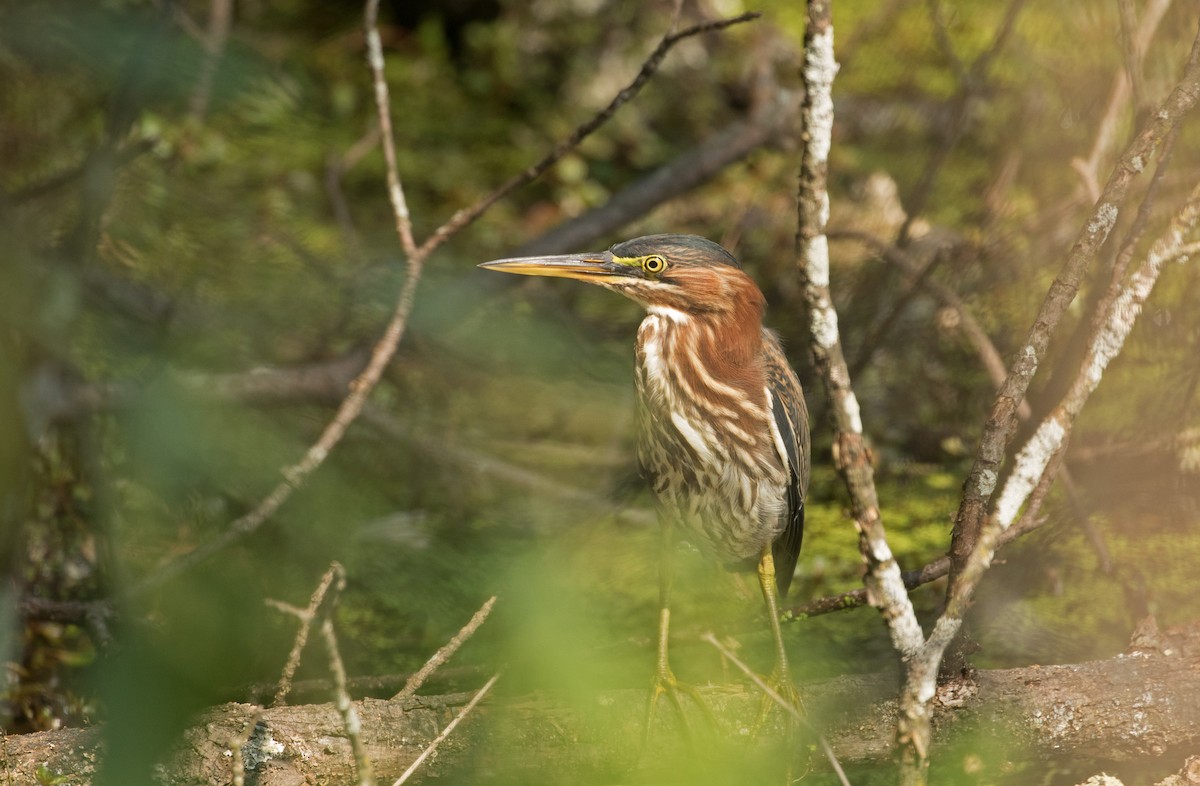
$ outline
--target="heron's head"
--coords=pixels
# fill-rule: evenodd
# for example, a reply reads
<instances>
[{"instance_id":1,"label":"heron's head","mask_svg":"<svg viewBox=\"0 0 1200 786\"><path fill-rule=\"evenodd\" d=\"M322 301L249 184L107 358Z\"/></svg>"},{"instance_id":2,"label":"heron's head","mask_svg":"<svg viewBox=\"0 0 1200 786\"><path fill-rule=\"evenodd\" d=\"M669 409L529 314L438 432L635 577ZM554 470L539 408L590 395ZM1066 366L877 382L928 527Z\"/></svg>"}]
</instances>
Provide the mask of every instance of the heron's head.
<instances>
[{"instance_id":1,"label":"heron's head","mask_svg":"<svg viewBox=\"0 0 1200 786\"><path fill-rule=\"evenodd\" d=\"M669 309L689 315L708 313L756 311L761 317L763 298L757 287L741 269L735 257L718 244L696 235L660 234L641 237L616 244L606 251L549 256L503 259L481 264L484 268L522 275L571 278L602 286L625 295L651 311Z\"/></svg>"}]
</instances>

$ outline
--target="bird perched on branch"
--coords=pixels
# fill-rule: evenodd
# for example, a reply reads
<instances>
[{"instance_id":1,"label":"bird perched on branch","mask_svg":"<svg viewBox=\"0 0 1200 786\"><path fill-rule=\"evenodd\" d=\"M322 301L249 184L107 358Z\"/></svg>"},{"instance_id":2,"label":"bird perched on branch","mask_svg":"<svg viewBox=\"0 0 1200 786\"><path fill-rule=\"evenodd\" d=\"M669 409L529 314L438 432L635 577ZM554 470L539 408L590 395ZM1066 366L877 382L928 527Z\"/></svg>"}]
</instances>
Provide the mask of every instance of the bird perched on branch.
<instances>
[{"instance_id":1,"label":"bird perched on branch","mask_svg":"<svg viewBox=\"0 0 1200 786\"><path fill-rule=\"evenodd\" d=\"M571 278L604 287L637 301L647 312L637 333L638 458L657 501L664 538L660 567L660 617L657 664L649 712L665 692L679 708L678 689L696 695L692 688L676 681L668 662L669 606L672 576L671 549L674 526L683 527L689 540L723 564L758 560L758 574L776 647L775 678L789 695L793 689L780 629L777 597L787 594L802 542L805 497L810 468L808 418L802 389L774 334L762 326L765 298L734 257L720 245L694 235L661 234L624 241L603 252L496 260L480 267L514 274Z\"/></svg>"}]
</instances>

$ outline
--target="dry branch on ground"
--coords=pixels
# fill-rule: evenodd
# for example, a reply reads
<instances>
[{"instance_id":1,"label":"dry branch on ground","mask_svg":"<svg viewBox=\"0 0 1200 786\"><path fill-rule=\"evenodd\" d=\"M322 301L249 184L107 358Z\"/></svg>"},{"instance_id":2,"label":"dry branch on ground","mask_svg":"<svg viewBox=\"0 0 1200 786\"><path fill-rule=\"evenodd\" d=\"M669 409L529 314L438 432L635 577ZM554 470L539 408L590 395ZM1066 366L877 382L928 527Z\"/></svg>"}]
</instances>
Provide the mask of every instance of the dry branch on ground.
<instances>
[{"instance_id":1,"label":"dry branch on ground","mask_svg":"<svg viewBox=\"0 0 1200 786\"><path fill-rule=\"evenodd\" d=\"M934 701L934 744L984 730L990 738L1006 740L1013 759L1053 756L1097 763L1157 758L1182 746L1200 746L1200 622L1160 635L1150 648L1095 662L986 671L942 685ZM486 772L490 760L518 781L514 767L528 766L582 775L615 765L634 768L645 702L643 689L607 691L575 705L545 696L489 699L444 743L416 780L452 773L456 764L469 761L473 772ZM254 772L260 786L353 780L354 762L339 714L331 704L279 707L262 711L258 729L243 747L247 772ZM889 762L896 720L895 674L840 677L801 688L810 717L824 720L824 732L839 760L849 767ZM403 772L474 695L465 693L390 701L367 699L355 703L362 720L362 739L381 782ZM260 710L253 705L229 704L209 709L195 720L162 770L167 784L227 784L230 778L230 747ZM36 785L39 766L84 786L91 782L99 753L100 729L66 729L7 738L6 751L12 786ZM711 747L726 754L746 744L737 730L752 724L760 707L760 692L751 685L704 688L726 729ZM654 767L675 757L693 755L668 713L659 721L672 727L651 736L657 751L639 766ZM515 759L509 754L515 745L529 752ZM1179 767L1173 758L1162 769Z\"/></svg>"}]
</instances>

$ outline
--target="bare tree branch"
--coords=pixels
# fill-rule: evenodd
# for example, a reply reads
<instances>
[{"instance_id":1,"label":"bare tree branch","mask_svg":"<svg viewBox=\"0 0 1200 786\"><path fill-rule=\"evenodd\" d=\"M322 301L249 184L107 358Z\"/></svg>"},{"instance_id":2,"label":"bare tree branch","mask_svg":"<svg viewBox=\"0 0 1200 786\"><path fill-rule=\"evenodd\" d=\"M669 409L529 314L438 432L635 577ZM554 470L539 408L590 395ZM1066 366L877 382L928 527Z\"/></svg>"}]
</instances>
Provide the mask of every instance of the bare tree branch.
<instances>
[{"instance_id":1,"label":"bare tree branch","mask_svg":"<svg viewBox=\"0 0 1200 786\"><path fill-rule=\"evenodd\" d=\"M358 786L375 786L373 768L362 737L362 725L359 713L348 692L345 667L341 657L333 624L334 611L341 593L345 587L345 571L339 563L333 562L328 575L334 578L333 593L320 621L319 630L325 643L334 684L334 704L342 719L344 731L349 741L353 756Z\"/></svg>"},{"instance_id":2,"label":"bare tree branch","mask_svg":"<svg viewBox=\"0 0 1200 786\"><path fill-rule=\"evenodd\" d=\"M361 411L370 393L377 384L404 334L422 272L425 257L417 252L406 202L396 163L394 140L391 127L388 90L383 74L382 49L376 24L378 0L368 0L366 12L366 34L368 45L368 58L374 78L376 99L388 171L389 191L398 234L408 257L406 276L391 319L373 349L367 365L351 385L351 389L318 439L299 462L282 470L284 478L253 510L235 520L221 535L167 564L132 588L132 594L142 594L217 553L245 535L258 529L323 462Z\"/></svg>"},{"instance_id":3,"label":"bare tree branch","mask_svg":"<svg viewBox=\"0 0 1200 786\"><path fill-rule=\"evenodd\" d=\"M731 662L760 690L772 701L795 720L814 732L824 755L843 786L851 786L840 763L824 735L812 725L796 706L786 700L774 689L770 686L730 649L722 644L711 631L700 636L702 640L710 644L725 658Z\"/></svg>"},{"instance_id":4,"label":"bare tree branch","mask_svg":"<svg viewBox=\"0 0 1200 786\"><path fill-rule=\"evenodd\" d=\"M800 620L868 605L868 591L864 586L850 591L818 598L792 607L783 611L784 621ZM949 571L949 560L945 556L927 564L919 570L904 572L901 576L905 589L909 591L933 582L947 575Z\"/></svg>"},{"instance_id":5,"label":"bare tree branch","mask_svg":"<svg viewBox=\"0 0 1200 786\"><path fill-rule=\"evenodd\" d=\"M452 733L455 728L475 707L484 697L501 675L497 672L489 679L455 717L416 759L402 775L394 781L393 786L402 786L429 756L436 751L440 744Z\"/></svg>"},{"instance_id":6,"label":"bare tree branch","mask_svg":"<svg viewBox=\"0 0 1200 786\"><path fill-rule=\"evenodd\" d=\"M1091 214L1085 222L1059 275L1054 281L991 409L980 441L976 458L964 486L962 502L956 515L951 546L952 571L950 592L957 580L956 576L973 550L986 509L996 485L1001 462L1016 425L1016 411L1045 353L1058 323L1077 292L1084 275L1115 223L1133 179L1143 171L1163 140L1200 98L1200 68L1194 56L1200 49L1200 36L1193 45L1193 54L1181 80L1153 118L1149 126L1138 135L1122 155Z\"/></svg>"},{"instance_id":7,"label":"bare tree branch","mask_svg":"<svg viewBox=\"0 0 1200 786\"><path fill-rule=\"evenodd\" d=\"M864 587L815 599L783 611L785 621L800 620L868 605L868 591ZM1038 507L1049 486L1047 482L1045 490L1040 486L1036 489L1020 520L1007 529L998 539L998 549L1043 526L1048 522L1045 518L1038 516ZM928 563L918 570L903 572L902 579L906 589L910 591L943 578L949 574L950 561L948 556L943 556Z\"/></svg>"},{"instance_id":8,"label":"bare tree branch","mask_svg":"<svg viewBox=\"0 0 1200 786\"><path fill-rule=\"evenodd\" d=\"M243 732L230 741L229 746L231 753L231 768L232 786L245 786L245 758L243 754L243 749L249 741L255 732L262 715L261 710L246 721Z\"/></svg>"},{"instance_id":9,"label":"bare tree branch","mask_svg":"<svg viewBox=\"0 0 1200 786\"><path fill-rule=\"evenodd\" d=\"M843 353L829 287L829 254L825 228L828 218L827 161L831 140L833 109L831 90L837 67L833 54L833 32L829 0L809 0L803 76L807 92L802 110L804 141L799 182L797 250L810 322L810 347L829 400L834 429L834 463L850 494L852 512L859 535L859 547L868 568L864 580L867 596L886 621L894 648L908 665L911 685L912 665L926 644L898 566L888 544L876 492L870 455L864 440L860 410ZM924 784L931 730L933 681L919 678L920 692L902 697L896 735L901 746L902 782Z\"/></svg>"},{"instance_id":10,"label":"bare tree branch","mask_svg":"<svg viewBox=\"0 0 1200 786\"><path fill-rule=\"evenodd\" d=\"M907 655L918 649L923 638L896 563L887 544L881 518L870 459L864 440L860 411L841 348L837 320L829 289L829 260L827 239L824 233L829 209L826 181L833 108L830 88L837 69L833 56L833 34L828 1L810 0L805 38L804 77L807 92L802 109L805 142L799 179L797 251L811 327L810 345L829 398L835 431L834 460L851 496L854 519L859 530L860 548L868 564L867 593L885 616L896 650Z\"/></svg>"},{"instance_id":11,"label":"bare tree branch","mask_svg":"<svg viewBox=\"0 0 1200 786\"><path fill-rule=\"evenodd\" d=\"M1100 120L1091 151L1086 159L1075 158L1070 164L1080 174L1089 199L1096 201L1100 200L1099 170L1101 161L1115 144L1118 123L1123 110L1129 101L1131 91L1128 73L1128 60L1115 73L1104 114ZM1132 37L1131 46L1134 55L1139 61L1143 58L1163 17L1171 4L1172 0L1148 0L1141 21Z\"/></svg>"},{"instance_id":12,"label":"bare tree branch","mask_svg":"<svg viewBox=\"0 0 1200 786\"><path fill-rule=\"evenodd\" d=\"M748 117L736 121L709 136L697 146L635 181L615 194L603 205L565 223L512 251L514 257L558 253L581 248L637 218L646 215L651 209L711 179L726 167L766 144L791 125L798 112L799 96L777 87L774 97L766 106L753 109Z\"/></svg>"},{"instance_id":13,"label":"bare tree branch","mask_svg":"<svg viewBox=\"0 0 1200 786\"><path fill-rule=\"evenodd\" d=\"M904 785L926 783L932 699L942 655L959 628L968 595L994 553L997 535L1012 524L1021 505L1041 479L1048 463L1064 444L1065 431L1061 427L1036 434L1000 500L997 518L1005 522L990 532L986 548L974 548L978 523L995 484L996 470L1016 420L1016 411L1058 322L1078 288L1083 273L1114 225L1129 185L1165 137L1200 97L1199 36L1182 79L1150 126L1132 144L1104 190L1103 198L1077 240L1062 274L1054 282L1023 351L1000 392L973 470L964 488L964 498L956 524L948 607L926 640L920 631L883 533L867 457L861 442L861 421L840 350L836 321L828 295L828 252L823 230L828 208L824 169L828 143L823 126L813 124L812 102L820 106L828 86L812 79L811 59L821 50L820 35L831 34L827 5L816 0L809 3L810 24L806 37L806 143L801 175L798 246L804 266L807 298L811 314L814 358L829 392L835 424L835 461L850 491L862 549L868 563L867 588L871 601L882 608L896 647L906 660L906 679L900 699L899 741ZM1099 368L1086 376L1098 383L1099 374L1127 336L1129 320L1113 319L1124 328L1108 330L1089 368ZM1130 290L1148 294L1153 278L1146 274ZM884 579L892 597L882 598L871 584ZM969 570L956 582L964 554L970 557ZM1182 231L1172 231L1173 248L1182 244ZM1166 251L1155 251L1154 277ZM1128 297L1113 306L1128 313ZM867 537L868 529L877 529L878 538ZM1081 406L1086 397L1070 399Z\"/></svg>"},{"instance_id":14,"label":"bare tree branch","mask_svg":"<svg viewBox=\"0 0 1200 786\"><path fill-rule=\"evenodd\" d=\"M748 12L730 18L699 23L677 32L669 31L650 54L631 83L621 90L608 106L578 128L542 159L506 182L472 206L457 212L447 222L437 229L423 245L421 251L428 254L452 235L478 218L493 205L513 191L535 179L609 119L624 104L634 97L655 73L670 49L681 40L700 34L714 31L759 18L761 14L757 12Z\"/></svg>"},{"instance_id":15,"label":"bare tree branch","mask_svg":"<svg viewBox=\"0 0 1200 786\"><path fill-rule=\"evenodd\" d=\"M1017 513L1044 474L1051 459L1064 445L1076 417L1098 385L1108 364L1119 354L1161 272L1166 261L1177 256L1175 252L1200 218L1200 185L1196 186L1164 234L1154 243L1143 263L1108 307L1089 346L1074 382L1064 398L1043 422L1017 455L1014 468L997 501L995 513L984 525L976 548L963 570L959 584L950 588L947 607L943 619L961 618L978 578L987 567L999 535L1015 521Z\"/></svg>"},{"instance_id":16,"label":"bare tree branch","mask_svg":"<svg viewBox=\"0 0 1200 786\"><path fill-rule=\"evenodd\" d=\"M495 595L487 600L462 629L443 646L415 673L407 681L403 688L394 696L392 700L402 700L412 696L428 678L432 674L453 656L456 651L474 634L487 618L497 599Z\"/></svg>"},{"instance_id":17,"label":"bare tree branch","mask_svg":"<svg viewBox=\"0 0 1200 786\"><path fill-rule=\"evenodd\" d=\"M312 594L307 609L297 611L296 615L301 622L282 673L271 706L280 706L286 703L286 698L292 687L292 679L300 663L301 655L308 638L312 623L330 587L341 570L339 563L334 562L323 576Z\"/></svg>"},{"instance_id":18,"label":"bare tree branch","mask_svg":"<svg viewBox=\"0 0 1200 786\"><path fill-rule=\"evenodd\" d=\"M1112 266L1109 285L1106 291L1095 307L1092 328L1093 334L1100 329L1112 302L1121 292L1122 284L1134 255L1150 221L1156 199L1165 175L1169 167L1180 128L1177 126L1169 131L1165 137L1155 170L1143 196L1135 217L1126 233ZM1178 253L1179 247L1172 251Z\"/></svg>"},{"instance_id":19,"label":"bare tree branch","mask_svg":"<svg viewBox=\"0 0 1200 786\"><path fill-rule=\"evenodd\" d=\"M384 68L385 64L378 26L379 0L365 0L364 23L367 46L367 59L371 70L380 130L386 163L389 198L392 204L397 234L410 265L418 269L429 253L419 253L412 231L411 218L398 168L394 133L391 118L391 102Z\"/></svg>"},{"instance_id":20,"label":"bare tree branch","mask_svg":"<svg viewBox=\"0 0 1200 786\"><path fill-rule=\"evenodd\" d=\"M1109 285L1094 307L1089 345L1094 344L1098 333L1104 329L1104 323L1113 302L1121 294L1125 277L1136 250L1147 228L1159 190L1169 167L1180 128L1176 127L1170 130L1164 140L1154 173L1143 195L1135 217L1126 232L1112 265ZM1098 557L1101 571L1110 576L1114 575L1112 559L1102 534L1093 522L1085 507L1069 470L1062 465L1067 449L1065 442L1055 454L1031 496L1026 514L1038 508L1061 471L1061 478L1076 521ZM1124 32L1128 21L1128 31L1132 31L1132 8L1122 0L1121 7ZM1124 575L1115 577L1129 597L1141 594ZM1134 53L1127 51L1127 67L1132 68ZM1138 83L1141 77L1130 70L1130 79ZM1024 422L1030 415L1019 411L1018 415ZM1139 608L1134 621L1144 615ZM1176 247L1171 253L1178 253L1181 247ZM1141 95L1137 87L1134 95ZM1129 20L1124 19L1128 12Z\"/></svg>"}]
</instances>

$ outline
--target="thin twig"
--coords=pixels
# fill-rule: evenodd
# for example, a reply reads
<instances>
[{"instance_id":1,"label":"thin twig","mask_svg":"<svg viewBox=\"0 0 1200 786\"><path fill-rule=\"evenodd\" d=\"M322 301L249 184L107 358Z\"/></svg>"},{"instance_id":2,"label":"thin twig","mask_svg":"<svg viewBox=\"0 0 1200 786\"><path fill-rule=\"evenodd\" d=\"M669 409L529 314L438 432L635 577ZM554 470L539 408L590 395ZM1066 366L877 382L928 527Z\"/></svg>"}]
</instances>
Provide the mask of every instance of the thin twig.
<instances>
[{"instance_id":1,"label":"thin twig","mask_svg":"<svg viewBox=\"0 0 1200 786\"><path fill-rule=\"evenodd\" d=\"M1097 127L1097 132L1087 159L1074 158L1070 164L1080 175L1088 199L1095 201L1100 199L1099 171L1100 163L1115 143L1122 111L1129 101L1131 92L1127 68L1124 63L1116 69L1103 116ZM1140 57L1144 57L1161 21L1173 0L1150 0L1144 10L1141 21L1133 37L1134 50Z\"/></svg>"},{"instance_id":2,"label":"thin twig","mask_svg":"<svg viewBox=\"0 0 1200 786\"><path fill-rule=\"evenodd\" d=\"M385 74L385 64L378 26L379 0L367 0L364 13L364 23L367 46L367 58L372 74L376 105L386 164L389 198L392 204L397 233L410 264L417 260L423 260L429 253L419 253L413 234L410 215L398 167L394 133L391 118L391 106L388 86Z\"/></svg>"},{"instance_id":3,"label":"thin twig","mask_svg":"<svg viewBox=\"0 0 1200 786\"><path fill-rule=\"evenodd\" d=\"M869 605L868 592L863 586L854 590L822 597L784 610L783 617L784 621L800 620ZM905 588L910 591L932 583L948 575L950 568L949 556L941 556L916 570L904 572L902 578ZM1038 510L1032 499L1019 520L999 537L997 544L998 549L1047 524L1047 519L1037 515ZM1039 490L1035 490L1035 495L1040 495Z\"/></svg>"},{"instance_id":4,"label":"thin twig","mask_svg":"<svg viewBox=\"0 0 1200 786\"><path fill-rule=\"evenodd\" d=\"M859 351L849 364L850 373L856 378L867 368L878 349L884 345L895 324L932 278L937 269L945 262L947 255L946 248L937 248L923 267L913 269L911 274L906 274L907 288L890 306L884 317L876 322L865 339L861 342ZM898 250L905 250L909 244L894 246Z\"/></svg>"},{"instance_id":5,"label":"thin twig","mask_svg":"<svg viewBox=\"0 0 1200 786\"><path fill-rule=\"evenodd\" d=\"M1131 88L1135 115L1146 107L1142 67L1143 53L1138 50L1135 31L1137 20L1132 0L1118 0L1117 4L1119 13L1125 72Z\"/></svg>"},{"instance_id":6,"label":"thin twig","mask_svg":"<svg viewBox=\"0 0 1200 786\"><path fill-rule=\"evenodd\" d=\"M153 589L214 555L246 535L255 531L279 509L317 468L322 465L332 449L338 444L351 424L359 415L370 393L377 384L404 334L413 305L422 267L411 263L392 317L379 341L374 346L367 366L350 385L351 391L342 401L335 415L326 426L319 438L306 452L301 461L282 470L284 478L253 510L235 520L221 535L167 564L132 588L130 594L139 595Z\"/></svg>"},{"instance_id":7,"label":"thin twig","mask_svg":"<svg viewBox=\"0 0 1200 786\"><path fill-rule=\"evenodd\" d=\"M341 657L333 624L333 618L337 601L345 586L345 572L336 561L331 568L335 581L329 603L325 605L319 629L324 640L329 660L330 670L334 683L335 706L341 717L346 735L349 741L354 759L358 786L374 786L375 782L372 766L363 742L361 722L356 708L348 693L345 667Z\"/></svg>"},{"instance_id":8,"label":"thin twig","mask_svg":"<svg viewBox=\"0 0 1200 786\"><path fill-rule=\"evenodd\" d=\"M814 599L802 604L783 610L783 621L801 620L868 605L868 593L866 587L860 587L853 590ZM949 559L944 556L925 565L921 569L902 573L902 580L906 590L910 591L935 581L947 575L949 571Z\"/></svg>"},{"instance_id":9,"label":"thin twig","mask_svg":"<svg viewBox=\"0 0 1200 786\"><path fill-rule=\"evenodd\" d=\"M336 576L343 572L341 565L335 560L325 573L311 596L307 609L296 609L292 612L301 621L295 637L292 648L282 673L271 706L281 706L286 702L286 698L292 687L292 680L300 662L302 652L307 642L312 622L317 612Z\"/></svg>"},{"instance_id":10,"label":"thin twig","mask_svg":"<svg viewBox=\"0 0 1200 786\"><path fill-rule=\"evenodd\" d=\"M768 101L751 108L747 115L714 132L697 145L635 180L614 194L605 203L561 224L513 250L511 256L528 256L563 253L580 248L653 210L657 206L713 178L728 166L785 134L793 124L799 109L798 92L774 85Z\"/></svg>"},{"instance_id":11,"label":"thin twig","mask_svg":"<svg viewBox=\"0 0 1200 786\"><path fill-rule=\"evenodd\" d=\"M712 632L706 632L700 638L711 645L724 657L734 664L740 670L768 697L797 721L816 734L819 745L843 786L850 786L848 779L826 738L799 711L794 705L786 700L728 648L721 644Z\"/></svg>"},{"instance_id":12,"label":"thin twig","mask_svg":"<svg viewBox=\"0 0 1200 786\"><path fill-rule=\"evenodd\" d=\"M699 638L714 647L720 654L731 662L760 689L763 693L797 721L812 729L811 725L797 707L787 700L737 657L735 653L720 642L712 632L705 632Z\"/></svg>"},{"instance_id":13,"label":"thin twig","mask_svg":"<svg viewBox=\"0 0 1200 786\"><path fill-rule=\"evenodd\" d=\"M247 722L247 729L235 739L231 741L229 747L232 754L231 761L231 768L232 786L245 786L245 763L242 751L244 747L253 736L263 713L262 708L258 708L254 714Z\"/></svg>"},{"instance_id":14,"label":"thin twig","mask_svg":"<svg viewBox=\"0 0 1200 786\"><path fill-rule=\"evenodd\" d=\"M397 168L386 81L383 76L382 48L376 24L379 0L368 0L366 15L368 58L375 81L375 92L388 172L389 190L397 231L408 258L405 281L398 296L393 314L381 337L373 348L368 364L350 386L350 392L342 401L336 413L299 462L282 470L284 478L253 510L232 522L224 533L168 564L133 588L134 595L144 593L217 553L247 534L258 530L325 460L359 414L403 337L414 302L423 267L425 256L417 252L402 185Z\"/></svg>"},{"instance_id":15,"label":"thin twig","mask_svg":"<svg viewBox=\"0 0 1200 786\"><path fill-rule=\"evenodd\" d=\"M415 673L409 678L404 686L392 699L393 701L405 699L413 695L432 674L452 657L459 648L474 634L487 618L497 599L495 595L486 601L461 630L444 645Z\"/></svg>"},{"instance_id":16,"label":"thin twig","mask_svg":"<svg viewBox=\"0 0 1200 786\"><path fill-rule=\"evenodd\" d=\"M700 23L665 35L646 60L632 82L620 91L607 107L579 127L542 159L506 182L472 206L457 212L425 241L420 250L426 255L442 244L446 239L478 218L498 201L516 189L534 180L610 118L618 108L635 96L658 69L669 50L682 39L708 32L712 32L761 17L759 12L747 12L734 17Z\"/></svg>"},{"instance_id":17,"label":"thin twig","mask_svg":"<svg viewBox=\"0 0 1200 786\"><path fill-rule=\"evenodd\" d=\"M499 678L500 674L496 672L454 718L414 761L404 773L391 786L402 786L419 767L428 756L432 754L462 720L468 715L487 693Z\"/></svg>"},{"instance_id":18,"label":"thin twig","mask_svg":"<svg viewBox=\"0 0 1200 786\"><path fill-rule=\"evenodd\" d=\"M412 676L412 672L398 674L383 674L364 676L348 676L347 689L353 696L374 696L391 695ZM312 702L297 698L329 695L333 683L328 678L316 677L307 679L294 680L288 699L306 703ZM277 687L276 682L266 683L249 683L238 688L238 695L246 702L269 702ZM480 677L480 669L473 666L445 666L438 673L442 680L458 681Z\"/></svg>"}]
</instances>

